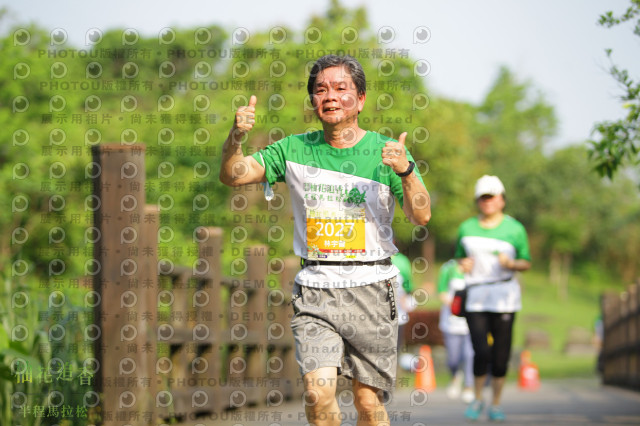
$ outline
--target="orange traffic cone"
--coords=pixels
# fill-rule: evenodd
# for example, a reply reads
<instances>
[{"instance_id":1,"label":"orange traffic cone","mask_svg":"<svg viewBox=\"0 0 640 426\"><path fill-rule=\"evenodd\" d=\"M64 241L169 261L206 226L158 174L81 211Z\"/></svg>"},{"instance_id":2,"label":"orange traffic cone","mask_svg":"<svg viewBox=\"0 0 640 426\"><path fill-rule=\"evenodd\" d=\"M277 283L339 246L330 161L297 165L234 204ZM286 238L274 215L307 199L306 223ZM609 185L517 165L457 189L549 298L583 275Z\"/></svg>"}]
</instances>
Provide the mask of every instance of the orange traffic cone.
<instances>
[{"instance_id":1,"label":"orange traffic cone","mask_svg":"<svg viewBox=\"0 0 640 426\"><path fill-rule=\"evenodd\" d=\"M521 360L519 372L519 387L525 390L533 391L537 390L540 386L540 382L539 371L537 365L531 361L531 356L529 351L525 350L521 353Z\"/></svg>"},{"instance_id":2,"label":"orange traffic cone","mask_svg":"<svg viewBox=\"0 0 640 426\"><path fill-rule=\"evenodd\" d=\"M417 361L414 366L415 376L415 389L419 389L430 392L436 389L436 382L431 353L431 349L429 345L422 345L419 352L419 356L417 357Z\"/></svg>"}]
</instances>

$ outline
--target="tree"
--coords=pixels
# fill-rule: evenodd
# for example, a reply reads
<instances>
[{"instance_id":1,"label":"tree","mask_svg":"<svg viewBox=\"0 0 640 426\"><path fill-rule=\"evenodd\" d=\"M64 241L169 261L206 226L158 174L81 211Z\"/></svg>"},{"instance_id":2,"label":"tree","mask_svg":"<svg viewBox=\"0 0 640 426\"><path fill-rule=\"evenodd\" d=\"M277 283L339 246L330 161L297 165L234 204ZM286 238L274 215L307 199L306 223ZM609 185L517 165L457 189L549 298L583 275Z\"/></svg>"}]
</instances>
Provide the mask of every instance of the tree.
<instances>
[{"instance_id":1,"label":"tree","mask_svg":"<svg viewBox=\"0 0 640 426\"><path fill-rule=\"evenodd\" d=\"M547 103L542 93L529 81L520 81L514 73L506 68L501 68L495 81L481 105L477 109L476 140L475 149L477 158L489 166L481 173L499 176L507 190L507 212L517 218L529 229L536 219L533 207L544 197L544 193L540 192L540 187L531 182L537 182L537 178L547 161L543 154L543 148L556 131L557 121L553 107ZM469 184L469 194L473 189L473 184Z\"/></svg>"},{"instance_id":2,"label":"tree","mask_svg":"<svg viewBox=\"0 0 640 426\"><path fill-rule=\"evenodd\" d=\"M640 123L640 82L631 78L627 70L621 69L612 62L609 72L620 85L623 92L620 98L628 110L627 117L614 121L603 121L595 125L596 138L591 141L590 157L595 164L595 168L601 176L607 176L611 178L618 169L626 165L637 166L640 162L640 136L638 127ZM609 28L631 21L635 20L634 35L640 37L640 0L631 0L631 4L623 15L617 17L610 11L600 16L598 24L604 27ZM612 49L606 49L607 58L611 59Z\"/></svg>"},{"instance_id":3,"label":"tree","mask_svg":"<svg viewBox=\"0 0 640 426\"><path fill-rule=\"evenodd\" d=\"M535 228L542 236L541 240L542 251L549 254L549 282L557 287L560 300L566 300L568 296L568 281L574 257L584 255L584 247L592 237L595 224L594 218L599 217L600 200L591 196L595 189L599 193L605 191L600 178L588 171L588 167L585 167L586 159L584 147L575 146L558 150L545 162L543 171L536 179L542 191L534 209Z\"/></svg>"}]
</instances>

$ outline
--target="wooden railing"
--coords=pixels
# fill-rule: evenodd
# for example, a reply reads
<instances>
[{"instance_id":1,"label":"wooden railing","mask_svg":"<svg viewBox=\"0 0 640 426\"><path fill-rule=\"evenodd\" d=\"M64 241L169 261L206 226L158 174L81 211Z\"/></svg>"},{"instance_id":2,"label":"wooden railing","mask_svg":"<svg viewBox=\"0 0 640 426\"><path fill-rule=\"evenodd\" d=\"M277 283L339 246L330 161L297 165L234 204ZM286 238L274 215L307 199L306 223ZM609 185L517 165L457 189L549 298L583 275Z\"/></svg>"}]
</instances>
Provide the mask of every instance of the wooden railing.
<instances>
[{"instance_id":1,"label":"wooden railing","mask_svg":"<svg viewBox=\"0 0 640 426\"><path fill-rule=\"evenodd\" d=\"M292 308L288 304L297 266L296 259L268 260L266 246L252 246L245 251L245 258L234 259L233 277L222 275L223 234L221 228L201 227L194 231L194 244L198 244L198 257L192 266L175 266L168 259L158 260L159 211L157 207L145 205L144 147L116 145L94 146L95 177L95 263L94 291L98 301L95 305L95 319L101 335L95 342L95 355L99 364L96 379L102 423L108 425L155 424L159 421L185 422L204 417L211 419L228 408L267 403L278 404L302 393L289 323ZM268 276L278 278L268 282Z\"/></svg>"},{"instance_id":2,"label":"wooden railing","mask_svg":"<svg viewBox=\"0 0 640 426\"><path fill-rule=\"evenodd\" d=\"M173 265L169 259L158 259L159 207L145 204L145 146L113 144L93 146L94 195L89 206L93 206L95 219L91 237L95 248L94 261L88 270L93 271L94 315L99 337L95 339L95 355L98 365L94 381L101 400L96 413L105 425L156 424L160 422L184 422L204 418L214 420L225 409L258 404L278 405L285 400L301 397L302 389L289 322L292 314L290 301L295 274L299 267L298 258L268 260L268 248L262 245L250 247L243 252L244 258L235 258L229 268L233 273L231 277L223 275L221 256L224 247L222 229L213 227L200 227L194 230L193 242L198 248L198 257L191 266ZM437 312L413 312L406 340L407 344L442 344L437 324ZM425 258L430 260L433 249L432 244L425 244Z\"/></svg>"},{"instance_id":3,"label":"wooden railing","mask_svg":"<svg viewBox=\"0 0 640 426\"><path fill-rule=\"evenodd\" d=\"M248 249L240 267L246 265L244 276L224 277L220 275L220 252L222 245L222 230L218 228L201 228L196 232L200 256L192 268L159 264L160 282L158 297L158 341L160 355L155 369L163 379L157 399L164 401L156 410L163 419L191 420L203 414L211 418L213 414L232 408L267 403L280 403L296 395L298 370L293 347L293 339L288 323L290 287L297 266L294 259L269 268L266 246L253 246ZM281 283L267 282L267 274L275 270L281 274Z\"/></svg>"},{"instance_id":4,"label":"wooden railing","mask_svg":"<svg viewBox=\"0 0 640 426\"><path fill-rule=\"evenodd\" d=\"M602 319L604 332L601 356L602 376L604 384L626 387L640 390L640 301L640 281L627 287L626 291L618 294L614 293L604 294L601 300Z\"/></svg>"}]
</instances>

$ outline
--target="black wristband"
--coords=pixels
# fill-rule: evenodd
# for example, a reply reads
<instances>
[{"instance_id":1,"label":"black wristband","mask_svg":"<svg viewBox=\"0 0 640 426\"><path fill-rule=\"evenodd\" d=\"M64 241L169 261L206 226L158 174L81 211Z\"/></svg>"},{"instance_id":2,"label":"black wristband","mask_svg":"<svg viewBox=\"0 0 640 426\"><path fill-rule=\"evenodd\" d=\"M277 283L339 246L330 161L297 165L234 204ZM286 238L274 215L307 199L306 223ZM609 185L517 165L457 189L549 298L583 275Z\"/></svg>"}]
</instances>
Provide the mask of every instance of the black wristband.
<instances>
[{"instance_id":1,"label":"black wristband","mask_svg":"<svg viewBox=\"0 0 640 426\"><path fill-rule=\"evenodd\" d=\"M411 161L409 161L409 166L407 170L405 172L401 173L395 173L400 177L405 177L411 174L413 171L415 167L415 162Z\"/></svg>"}]
</instances>

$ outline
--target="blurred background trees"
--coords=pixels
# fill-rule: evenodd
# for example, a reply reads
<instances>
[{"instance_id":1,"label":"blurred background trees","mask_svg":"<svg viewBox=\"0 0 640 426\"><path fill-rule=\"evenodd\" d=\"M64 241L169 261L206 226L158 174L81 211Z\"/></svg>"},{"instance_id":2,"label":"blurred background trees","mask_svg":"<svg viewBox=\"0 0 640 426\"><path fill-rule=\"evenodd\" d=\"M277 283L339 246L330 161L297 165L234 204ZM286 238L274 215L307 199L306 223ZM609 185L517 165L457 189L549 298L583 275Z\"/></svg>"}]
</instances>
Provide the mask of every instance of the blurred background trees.
<instances>
[{"instance_id":1,"label":"blurred background trees","mask_svg":"<svg viewBox=\"0 0 640 426\"><path fill-rule=\"evenodd\" d=\"M532 81L523 81L507 68L498 69L493 86L479 106L432 95L421 63L406 50L379 46L374 32L368 26L365 8L347 9L335 2L325 16L312 16L304 32L284 28L252 33L249 40L240 44L221 26L173 30L161 41L114 29L104 34L100 42L80 56L72 45L52 45L46 30L28 26L29 44L16 43L16 26L0 39L0 139L0 169L6 189L0 192L5 209L0 214L0 227L5 235L0 266L6 278L13 268L28 266L35 276L46 278L64 266L65 272L80 275L92 249L86 233L91 226L90 146L105 142L146 143L147 197L150 202L172 207L161 210L161 225L176 236L161 247L161 255L180 263L193 256L185 250L195 226L223 225L229 232L241 224L247 232L246 243L264 242L272 223L265 219L248 226L231 208L230 199L239 192L253 200L242 215L277 215L277 225L288 231L290 209L268 210L258 187L234 191L217 182L220 149L236 110L252 93L258 96L258 122L246 145L248 154L286 135L321 128L308 105L306 83L309 67L326 46L337 46L360 59L368 76L367 103L361 117L361 126L396 138L403 130L409 133L407 148L422 162L419 168L433 198L433 218L427 229L438 245L437 255L443 260L451 256L457 224L474 213L473 184L483 174L498 174L507 188L507 212L523 222L529 231L536 266L551 265L552 278L561 267L597 264L628 282L638 274L638 261L634 255L640 240L638 195L625 175L610 183L591 173L587 150L575 145L551 151L547 145L558 124L552 107ZM411 254L420 254L420 234L398 213L395 228L400 245ZM292 233L286 231L284 238L272 242L281 256L290 254ZM286 198L285 187L276 188ZM127 76L136 69L136 78Z\"/></svg>"}]
</instances>

